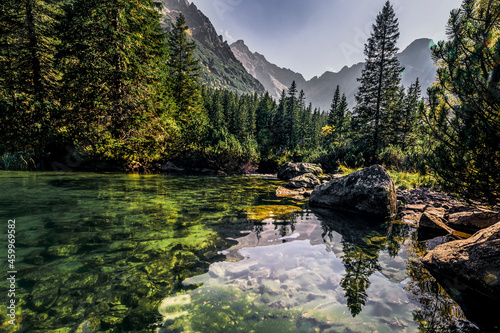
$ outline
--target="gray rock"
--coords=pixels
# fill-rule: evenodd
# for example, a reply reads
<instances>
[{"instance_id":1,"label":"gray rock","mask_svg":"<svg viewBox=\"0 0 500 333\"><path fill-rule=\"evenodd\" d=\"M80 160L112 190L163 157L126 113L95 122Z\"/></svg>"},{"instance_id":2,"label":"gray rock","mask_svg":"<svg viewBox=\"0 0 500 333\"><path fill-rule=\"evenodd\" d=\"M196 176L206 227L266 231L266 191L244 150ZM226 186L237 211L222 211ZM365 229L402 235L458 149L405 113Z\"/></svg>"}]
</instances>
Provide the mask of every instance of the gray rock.
<instances>
[{"instance_id":1,"label":"gray rock","mask_svg":"<svg viewBox=\"0 0 500 333\"><path fill-rule=\"evenodd\" d=\"M305 189L304 188L292 190L281 186L280 185L276 191L276 195L279 197L292 197L300 195L303 193L304 193Z\"/></svg>"},{"instance_id":2,"label":"gray rock","mask_svg":"<svg viewBox=\"0 0 500 333\"><path fill-rule=\"evenodd\" d=\"M286 186L286 187L290 189L301 188L313 188L317 186L321 185L321 181L318 177L311 173L309 173L294 178L290 180Z\"/></svg>"},{"instance_id":3,"label":"gray rock","mask_svg":"<svg viewBox=\"0 0 500 333\"><path fill-rule=\"evenodd\" d=\"M465 240L460 240L451 242L438 246L427 254L422 260L425 266L438 274L449 277L452 279L456 278L460 281L474 290L484 295L500 300L500 222L491 227L480 231L470 238Z\"/></svg>"},{"instance_id":4,"label":"gray rock","mask_svg":"<svg viewBox=\"0 0 500 333\"><path fill-rule=\"evenodd\" d=\"M298 176L306 174L311 173L317 176L322 174L323 170L315 164L307 163L293 163L289 162L282 166L278 172L277 177L281 180L289 180Z\"/></svg>"},{"instance_id":5,"label":"gray rock","mask_svg":"<svg viewBox=\"0 0 500 333\"><path fill-rule=\"evenodd\" d=\"M171 162L169 161L162 166L161 165L161 170L164 172L182 172L185 170L182 168L178 167Z\"/></svg>"},{"instance_id":6,"label":"gray rock","mask_svg":"<svg viewBox=\"0 0 500 333\"><path fill-rule=\"evenodd\" d=\"M447 226L439 216L425 212L424 212L420 219L419 224L419 228L435 229L444 231L448 233L453 233L454 231L453 229Z\"/></svg>"},{"instance_id":7,"label":"gray rock","mask_svg":"<svg viewBox=\"0 0 500 333\"><path fill-rule=\"evenodd\" d=\"M448 215L448 225L455 228L462 229L475 230L475 231L486 228L490 227L499 222L500 222L500 213L495 212L483 211L471 211L467 212L461 212Z\"/></svg>"},{"instance_id":8,"label":"gray rock","mask_svg":"<svg viewBox=\"0 0 500 333\"><path fill-rule=\"evenodd\" d=\"M313 192L310 199L310 206L321 207L341 211L360 214L378 218L391 218L395 216L397 211L396 202L396 189L393 181L385 169L379 165L376 165L360 170L350 175L335 179L328 183L317 187Z\"/></svg>"}]
</instances>

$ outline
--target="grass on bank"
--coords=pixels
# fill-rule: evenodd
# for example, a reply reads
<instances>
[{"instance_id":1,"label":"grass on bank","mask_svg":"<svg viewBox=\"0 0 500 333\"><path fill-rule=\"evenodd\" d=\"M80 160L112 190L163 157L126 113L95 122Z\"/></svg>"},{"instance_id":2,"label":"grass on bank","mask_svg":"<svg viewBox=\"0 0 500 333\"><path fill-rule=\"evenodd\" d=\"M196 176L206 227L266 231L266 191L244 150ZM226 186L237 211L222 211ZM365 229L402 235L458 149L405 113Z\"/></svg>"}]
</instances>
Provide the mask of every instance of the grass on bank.
<instances>
[{"instance_id":1,"label":"grass on bank","mask_svg":"<svg viewBox=\"0 0 500 333\"><path fill-rule=\"evenodd\" d=\"M391 170L387 170L393 180L397 188L403 190L416 188L420 187L435 188L437 185L437 179L432 175L422 175L419 173L414 173L403 171ZM339 169L344 175L348 175L361 169L362 168L350 168L346 166L341 165Z\"/></svg>"}]
</instances>

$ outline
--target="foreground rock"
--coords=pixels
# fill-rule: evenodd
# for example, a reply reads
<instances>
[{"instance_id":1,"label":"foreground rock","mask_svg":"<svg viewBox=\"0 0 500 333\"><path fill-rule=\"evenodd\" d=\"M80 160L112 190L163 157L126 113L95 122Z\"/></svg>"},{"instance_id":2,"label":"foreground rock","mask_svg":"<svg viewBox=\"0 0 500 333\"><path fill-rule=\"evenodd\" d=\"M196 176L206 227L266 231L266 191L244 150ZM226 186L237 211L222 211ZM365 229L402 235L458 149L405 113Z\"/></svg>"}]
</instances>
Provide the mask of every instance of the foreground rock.
<instances>
[{"instance_id":1,"label":"foreground rock","mask_svg":"<svg viewBox=\"0 0 500 333\"><path fill-rule=\"evenodd\" d=\"M317 187L313 192L310 198L310 205L335 210L365 215L378 218L391 218L395 216L397 211L396 206L396 193L395 186L393 181L385 169L379 165L375 165L368 168L363 169L347 176L335 179L328 183Z\"/></svg>"},{"instance_id":2,"label":"foreground rock","mask_svg":"<svg viewBox=\"0 0 500 333\"><path fill-rule=\"evenodd\" d=\"M434 272L453 280L457 279L469 287L487 297L500 301L500 222L493 226L477 233L469 239L456 241L440 245L426 255L422 260L423 264Z\"/></svg>"},{"instance_id":3,"label":"foreground rock","mask_svg":"<svg viewBox=\"0 0 500 333\"><path fill-rule=\"evenodd\" d=\"M182 168L178 167L171 162L169 161L160 167L161 171L169 173L182 172L186 171Z\"/></svg>"},{"instance_id":4,"label":"foreground rock","mask_svg":"<svg viewBox=\"0 0 500 333\"><path fill-rule=\"evenodd\" d=\"M398 190L397 194L399 210L399 215L402 222L428 230L433 229L440 229L446 231L454 230L471 234L500 222L500 213L497 211L492 211L483 206L478 205L472 206L463 200L459 200L443 192L426 188L417 188L403 191ZM439 221L442 223L435 223Z\"/></svg>"},{"instance_id":5,"label":"foreground rock","mask_svg":"<svg viewBox=\"0 0 500 333\"><path fill-rule=\"evenodd\" d=\"M284 165L278 172L277 177L281 180L289 180L296 177L309 173L313 174L317 176L322 174L323 170L315 164L307 163L293 163L289 162Z\"/></svg>"}]
</instances>

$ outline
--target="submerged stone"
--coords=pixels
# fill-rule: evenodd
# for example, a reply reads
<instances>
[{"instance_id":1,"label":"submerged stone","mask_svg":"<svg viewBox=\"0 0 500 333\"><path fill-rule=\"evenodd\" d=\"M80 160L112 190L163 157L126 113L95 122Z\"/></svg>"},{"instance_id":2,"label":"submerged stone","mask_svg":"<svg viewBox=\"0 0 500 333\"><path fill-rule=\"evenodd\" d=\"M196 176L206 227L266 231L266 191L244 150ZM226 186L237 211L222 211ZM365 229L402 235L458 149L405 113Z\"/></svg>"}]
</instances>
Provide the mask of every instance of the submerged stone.
<instances>
[{"instance_id":1,"label":"submerged stone","mask_svg":"<svg viewBox=\"0 0 500 333\"><path fill-rule=\"evenodd\" d=\"M263 205L261 206L255 206L251 208L246 210L248 217L252 219L261 221L270 218L279 218L289 214L291 214L302 210L302 208L296 206L280 205Z\"/></svg>"}]
</instances>

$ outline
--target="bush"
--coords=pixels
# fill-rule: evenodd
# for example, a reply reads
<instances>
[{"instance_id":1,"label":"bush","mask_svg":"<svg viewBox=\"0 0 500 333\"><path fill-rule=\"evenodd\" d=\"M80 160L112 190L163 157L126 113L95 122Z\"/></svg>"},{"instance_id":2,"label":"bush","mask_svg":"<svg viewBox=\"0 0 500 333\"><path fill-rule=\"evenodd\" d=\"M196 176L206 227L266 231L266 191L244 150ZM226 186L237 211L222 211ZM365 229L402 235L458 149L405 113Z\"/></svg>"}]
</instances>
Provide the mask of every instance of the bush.
<instances>
[{"instance_id":1,"label":"bush","mask_svg":"<svg viewBox=\"0 0 500 333\"><path fill-rule=\"evenodd\" d=\"M355 168L364 165L366 160L362 152L356 149L351 145L347 144L343 144L332 147L330 150L322 149L313 151L307 158L307 161L312 163L321 164L324 171L328 173L332 173L337 171L340 165L346 165Z\"/></svg>"},{"instance_id":2,"label":"bush","mask_svg":"<svg viewBox=\"0 0 500 333\"><path fill-rule=\"evenodd\" d=\"M27 153L12 153L4 152L0 157L0 169L5 170L18 170L23 171L36 170L38 167L31 154Z\"/></svg>"},{"instance_id":3,"label":"bush","mask_svg":"<svg viewBox=\"0 0 500 333\"><path fill-rule=\"evenodd\" d=\"M392 169L401 170L401 168L405 159L405 155L400 148L392 145L389 145L383 149L379 156L380 165L381 163L388 168Z\"/></svg>"},{"instance_id":4,"label":"bush","mask_svg":"<svg viewBox=\"0 0 500 333\"><path fill-rule=\"evenodd\" d=\"M204 155L210 167L230 174L239 173L248 173L255 170L259 161L259 156L257 144L254 139L247 137L242 143L233 135L228 133L226 130L222 130L215 133L213 144L205 148Z\"/></svg>"},{"instance_id":5,"label":"bush","mask_svg":"<svg viewBox=\"0 0 500 333\"><path fill-rule=\"evenodd\" d=\"M398 147L390 145L384 149L379 156L380 163L384 165L390 169L400 170L401 171L418 172L422 174L428 174L428 168L426 164L425 157L423 150L421 146L417 146L411 147L403 151Z\"/></svg>"}]
</instances>

